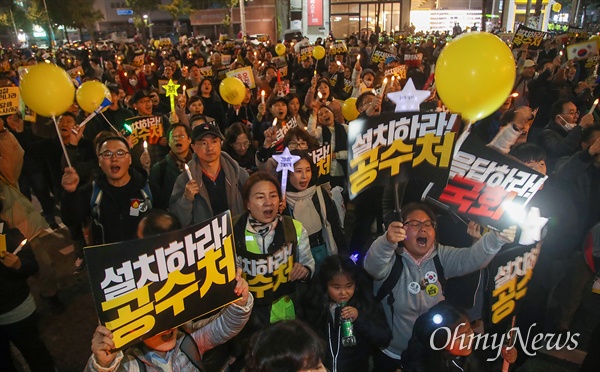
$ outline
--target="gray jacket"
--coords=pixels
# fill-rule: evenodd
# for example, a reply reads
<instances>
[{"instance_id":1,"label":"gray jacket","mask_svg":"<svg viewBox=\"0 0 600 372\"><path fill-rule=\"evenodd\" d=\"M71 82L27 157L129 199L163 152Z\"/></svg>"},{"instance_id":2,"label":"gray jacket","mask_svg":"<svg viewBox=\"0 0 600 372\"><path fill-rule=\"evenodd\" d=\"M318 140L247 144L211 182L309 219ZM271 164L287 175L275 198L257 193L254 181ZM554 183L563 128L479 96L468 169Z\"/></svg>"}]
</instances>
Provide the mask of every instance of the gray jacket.
<instances>
[{"instance_id":1,"label":"gray jacket","mask_svg":"<svg viewBox=\"0 0 600 372\"><path fill-rule=\"evenodd\" d=\"M197 345L201 355L207 351L229 340L241 331L249 319L254 302L253 297L250 293L247 302L243 307L233 303L225 307L217 314L211 317L192 324L190 333ZM140 359L146 366L146 371L162 371L166 369L157 367L155 363L151 360L152 352L143 353L139 347L131 347L124 351L119 351L111 366L104 368L99 365L94 355L90 356L84 372L98 371L103 372L123 371L136 372L140 371L136 358ZM176 347L168 352L166 357L169 370L174 372L195 370L190 360L180 349L184 334L178 330Z\"/></svg>"},{"instance_id":2,"label":"gray jacket","mask_svg":"<svg viewBox=\"0 0 600 372\"><path fill-rule=\"evenodd\" d=\"M411 294L408 289L410 283L423 281L429 272L437 273L433 259L434 255L439 255L441 264L446 278L461 276L486 266L506 242L497 237L495 233L487 233L477 242L469 248L456 248L437 244L437 248L419 267L405 251L396 244L391 244L384 235L375 240L365 256L364 265L367 272L374 277L374 294L378 291L382 284L389 275L396 258L395 252L398 248L403 260L404 267L401 277L392 291L395 301L393 305L393 314L385 299L383 301L386 318L392 330L393 338L388 348L384 350L385 354L399 360L401 354L406 348L412 333L412 329L417 317L444 299L438 279L435 283L438 287L437 295L428 295L425 289L421 290L416 294Z\"/></svg>"},{"instance_id":3,"label":"gray jacket","mask_svg":"<svg viewBox=\"0 0 600 372\"><path fill-rule=\"evenodd\" d=\"M177 179L170 200L170 211L176 215L181 223L184 227L210 219L214 216L207 190L202 180L202 170L199 160L195 153L188 165L193 178L197 181L200 189L199 194L195 195L193 202L184 198L185 187L189 180L186 172L182 172ZM245 209L242 200L241 191L249 176L248 172L242 168L226 152L221 152L220 163L226 179L226 187L227 203L231 212L232 216L240 215Z\"/></svg>"}]
</instances>

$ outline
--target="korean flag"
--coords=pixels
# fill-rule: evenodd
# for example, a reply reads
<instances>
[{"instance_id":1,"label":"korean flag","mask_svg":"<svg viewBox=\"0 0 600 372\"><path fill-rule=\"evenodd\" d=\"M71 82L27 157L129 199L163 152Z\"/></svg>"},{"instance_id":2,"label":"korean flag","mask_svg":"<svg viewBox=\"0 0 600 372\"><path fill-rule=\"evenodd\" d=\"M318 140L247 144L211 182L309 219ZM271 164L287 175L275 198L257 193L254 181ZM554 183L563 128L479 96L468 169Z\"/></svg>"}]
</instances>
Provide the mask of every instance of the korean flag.
<instances>
[{"instance_id":1,"label":"korean flag","mask_svg":"<svg viewBox=\"0 0 600 372\"><path fill-rule=\"evenodd\" d=\"M569 45L567 48L567 53L568 59L583 60L598 54L598 47L597 43L593 40L588 41Z\"/></svg>"}]
</instances>

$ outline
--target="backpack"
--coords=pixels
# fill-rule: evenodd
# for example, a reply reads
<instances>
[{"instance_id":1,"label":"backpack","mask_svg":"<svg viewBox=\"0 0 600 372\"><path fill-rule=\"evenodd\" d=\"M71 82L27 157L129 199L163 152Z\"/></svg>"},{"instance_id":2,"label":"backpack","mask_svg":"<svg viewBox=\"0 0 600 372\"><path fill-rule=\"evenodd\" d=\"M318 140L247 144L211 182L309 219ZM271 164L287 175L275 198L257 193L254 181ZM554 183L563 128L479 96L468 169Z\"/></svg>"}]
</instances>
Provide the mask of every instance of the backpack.
<instances>
[{"instance_id":1,"label":"backpack","mask_svg":"<svg viewBox=\"0 0 600 372\"><path fill-rule=\"evenodd\" d=\"M189 360L196 368L200 372L205 372L204 366L202 362L202 358L197 345L190 333L181 328L177 328L185 334L180 345L180 350ZM140 372L146 372L146 366L134 353Z\"/></svg>"},{"instance_id":2,"label":"backpack","mask_svg":"<svg viewBox=\"0 0 600 372\"><path fill-rule=\"evenodd\" d=\"M387 296L387 303L390 308L393 318L393 304L395 301L392 291L401 276L404 266L402 256L396 253L396 259L388 276L382 284L375 297L377 302L381 302ZM433 258L434 263L438 277L439 282L442 287L442 293L444 293L444 289L446 285L446 279L444 274L444 270L441 264L438 253Z\"/></svg>"}]
</instances>

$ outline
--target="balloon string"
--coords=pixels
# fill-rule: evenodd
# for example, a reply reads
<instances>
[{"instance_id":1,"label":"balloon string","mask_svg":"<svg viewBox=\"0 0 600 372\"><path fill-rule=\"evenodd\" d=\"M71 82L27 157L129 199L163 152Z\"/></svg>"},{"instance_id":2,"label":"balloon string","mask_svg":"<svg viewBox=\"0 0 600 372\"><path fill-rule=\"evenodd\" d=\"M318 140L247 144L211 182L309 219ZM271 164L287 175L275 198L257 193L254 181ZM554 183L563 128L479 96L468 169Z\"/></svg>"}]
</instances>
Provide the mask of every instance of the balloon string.
<instances>
[{"instance_id":1,"label":"balloon string","mask_svg":"<svg viewBox=\"0 0 600 372\"><path fill-rule=\"evenodd\" d=\"M61 138L60 134L60 130L59 130L56 118L53 114L52 117L52 118L55 125L55 128L57 132L58 138L62 148L65 158L69 168L72 168L72 163L71 165L70 159L67 152L66 147L64 143Z\"/></svg>"},{"instance_id":2,"label":"balloon string","mask_svg":"<svg viewBox=\"0 0 600 372\"><path fill-rule=\"evenodd\" d=\"M100 112L100 114L112 129L120 136L122 136L122 135L111 123L106 117L103 112Z\"/></svg>"}]
</instances>

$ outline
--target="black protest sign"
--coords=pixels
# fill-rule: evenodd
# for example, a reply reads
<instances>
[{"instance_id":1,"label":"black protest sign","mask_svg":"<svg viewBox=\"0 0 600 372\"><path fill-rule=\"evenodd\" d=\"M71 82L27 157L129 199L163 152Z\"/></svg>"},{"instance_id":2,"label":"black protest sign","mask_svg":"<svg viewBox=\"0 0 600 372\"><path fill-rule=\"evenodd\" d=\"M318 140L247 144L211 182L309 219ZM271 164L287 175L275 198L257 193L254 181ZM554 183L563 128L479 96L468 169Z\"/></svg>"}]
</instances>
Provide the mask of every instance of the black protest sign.
<instances>
[{"instance_id":1,"label":"black protest sign","mask_svg":"<svg viewBox=\"0 0 600 372\"><path fill-rule=\"evenodd\" d=\"M341 55L345 55L348 53L348 49L344 40L337 40L332 44L330 45L329 54L330 56Z\"/></svg>"},{"instance_id":2,"label":"black protest sign","mask_svg":"<svg viewBox=\"0 0 600 372\"><path fill-rule=\"evenodd\" d=\"M301 46L299 49L298 56L298 61L302 61L313 58L313 52L314 46L310 45L305 45L307 46Z\"/></svg>"},{"instance_id":3,"label":"black protest sign","mask_svg":"<svg viewBox=\"0 0 600 372\"><path fill-rule=\"evenodd\" d=\"M524 44L528 44L528 50L539 50L544 48L542 42L545 37L547 33L542 31L537 30L527 27L523 25L520 25L514 35L512 42L512 49L516 49L520 48Z\"/></svg>"},{"instance_id":4,"label":"black protest sign","mask_svg":"<svg viewBox=\"0 0 600 372\"><path fill-rule=\"evenodd\" d=\"M475 221L484 226L500 230L515 224L515 216L511 216L510 211L524 208L535 194L541 187L547 177L514 158L506 155L490 147L473 135L469 134L453 157L447 185L441 190L436 186L429 195L447 206L453 212Z\"/></svg>"},{"instance_id":5,"label":"black protest sign","mask_svg":"<svg viewBox=\"0 0 600 372\"><path fill-rule=\"evenodd\" d=\"M230 213L228 211L209 220L187 228L149 238L89 247L84 250L95 305L101 323L112 331L115 348L123 348L217 309L237 299L234 293L236 272L236 262Z\"/></svg>"},{"instance_id":6,"label":"black protest sign","mask_svg":"<svg viewBox=\"0 0 600 372\"><path fill-rule=\"evenodd\" d=\"M378 46L374 50L371 58L371 62L375 64L377 64L381 62L385 62L386 58L390 57L395 57L395 55Z\"/></svg>"},{"instance_id":7,"label":"black protest sign","mask_svg":"<svg viewBox=\"0 0 600 372\"><path fill-rule=\"evenodd\" d=\"M319 177L329 175L331 170L332 155L331 152L331 146L332 145L328 144L311 151L308 153L317 168Z\"/></svg>"},{"instance_id":8,"label":"black protest sign","mask_svg":"<svg viewBox=\"0 0 600 372\"><path fill-rule=\"evenodd\" d=\"M155 116L139 116L127 119L123 127L122 132L125 135L131 135L131 143L132 147L143 141L147 141L148 143L153 145L158 143L160 139L165 136L163 124L163 117L159 115Z\"/></svg>"},{"instance_id":9,"label":"black protest sign","mask_svg":"<svg viewBox=\"0 0 600 372\"><path fill-rule=\"evenodd\" d=\"M581 40L587 39L588 37L588 32L582 28L572 27L574 26L569 26L567 30L567 36L572 39Z\"/></svg>"},{"instance_id":10,"label":"black protest sign","mask_svg":"<svg viewBox=\"0 0 600 372\"><path fill-rule=\"evenodd\" d=\"M505 247L495 256L486 269L489 275L489 287L485 290L484 301L484 307L482 312L486 331L492 334L505 332L512 327L512 317L518 315L520 304L526 295L529 283L540 252L541 242L536 244L528 246L513 244Z\"/></svg>"},{"instance_id":11,"label":"black protest sign","mask_svg":"<svg viewBox=\"0 0 600 372\"><path fill-rule=\"evenodd\" d=\"M398 79L403 80L401 79L406 79L407 71L407 65L398 65L400 66L390 67L385 69L384 74L385 77L394 76Z\"/></svg>"},{"instance_id":12,"label":"black protest sign","mask_svg":"<svg viewBox=\"0 0 600 372\"><path fill-rule=\"evenodd\" d=\"M419 177L441 185L446 183L455 142L462 125L460 118L457 114L441 113L385 113L378 116L355 119L349 126L348 141L349 156L348 167L350 197L353 198L372 185L386 183L392 176L404 179Z\"/></svg>"}]
</instances>

